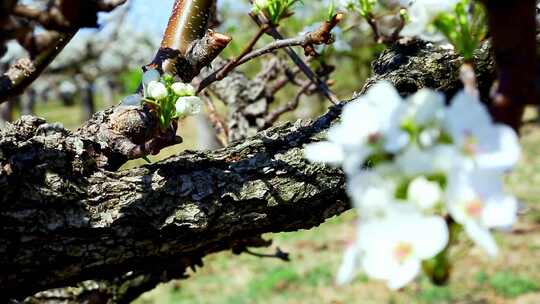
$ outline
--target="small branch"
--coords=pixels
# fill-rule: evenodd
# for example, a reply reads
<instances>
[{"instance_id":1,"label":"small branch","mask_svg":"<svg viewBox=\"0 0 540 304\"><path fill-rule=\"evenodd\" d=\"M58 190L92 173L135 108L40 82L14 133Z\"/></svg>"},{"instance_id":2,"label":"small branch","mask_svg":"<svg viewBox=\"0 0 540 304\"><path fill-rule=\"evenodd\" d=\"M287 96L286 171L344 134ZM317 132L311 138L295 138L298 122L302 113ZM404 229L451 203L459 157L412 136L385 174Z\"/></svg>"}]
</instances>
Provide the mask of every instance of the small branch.
<instances>
[{"instance_id":1,"label":"small branch","mask_svg":"<svg viewBox=\"0 0 540 304\"><path fill-rule=\"evenodd\" d=\"M213 82L221 80L225 77L238 66L263 55L267 54L279 49L291 50L290 47L295 46L302 46L308 52L312 52L314 45L327 44L331 43L331 31L343 18L343 14L336 14L331 21L324 23L316 30L294 38L286 39L278 39L274 42L258 50L252 51L254 45L264 33L269 32L276 31L276 28L270 28L267 23L256 22L260 25L260 29L244 50L240 55L212 74L201 81L197 91L201 91ZM298 65L306 73L313 76L309 78L326 92L331 102L336 103L337 97L330 92L328 87L319 79L299 57L295 55L302 63ZM254 20L258 20L256 16L252 16Z\"/></svg>"},{"instance_id":2,"label":"small branch","mask_svg":"<svg viewBox=\"0 0 540 304\"><path fill-rule=\"evenodd\" d=\"M263 254L257 253L252 251L247 248L245 248L243 252L256 257L263 258L275 258L281 260L285 262L290 262L290 260L289 253L285 252L284 252L279 248L281 247L277 247L275 253L271 254Z\"/></svg>"},{"instance_id":3,"label":"small branch","mask_svg":"<svg viewBox=\"0 0 540 304\"><path fill-rule=\"evenodd\" d=\"M244 62L245 57L251 52L256 44L269 28L269 25L264 25L260 27L256 34L248 44L241 54L232 60L219 71L217 75L217 79L220 80L224 78L232 69L240 64L240 62Z\"/></svg>"},{"instance_id":4,"label":"small branch","mask_svg":"<svg viewBox=\"0 0 540 304\"><path fill-rule=\"evenodd\" d=\"M285 68L284 75L276 80L267 90L267 95L269 96L273 96L283 88L289 83L300 86L300 84L295 80L296 76L300 71L300 70L297 66L294 70L286 69Z\"/></svg>"},{"instance_id":5,"label":"small branch","mask_svg":"<svg viewBox=\"0 0 540 304\"><path fill-rule=\"evenodd\" d=\"M36 57L32 60L27 58L23 59L19 59L16 63L12 65L6 73L0 77L0 103L7 100L8 98L21 93L39 76L52 61L63 49L76 33L76 29L67 33L50 33L56 38L51 38L52 43Z\"/></svg>"},{"instance_id":6,"label":"small branch","mask_svg":"<svg viewBox=\"0 0 540 304\"><path fill-rule=\"evenodd\" d=\"M45 28L51 30L68 30L71 28L69 22L66 20L58 9L54 7L49 11L45 12L32 7L26 5L18 4L13 8L13 15L31 20L37 22Z\"/></svg>"},{"instance_id":7,"label":"small branch","mask_svg":"<svg viewBox=\"0 0 540 304\"><path fill-rule=\"evenodd\" d=\"M335 104L339 101L337 97L329 88L326 83L317 77L317 76L309 67L295 52L292 48L285 48L286 52L291 59L300 69L312 82L316 84L320 91L331 103ZM267 32L270 36L277 40L285 39L279 32L276 28L272 28ZM259 25L264 23L259 19L260 17L251 14L252 19ZM342 14L337 14L333 19L337 21L341 20L343 16Z\"/></svg>"},{"instance_id":8,"label":"small branch","mask_svg":"<svg viewBox=\"0 0 540 304\"><path fill-rule=\"evenodd\" d=\"M3 19L9 20L16 19L22 19L34 21L40 23L44 28L57 30L39 34L35 33L34 26L26 27L23 22L15 22L13 31L22 33L14 37L8 39L16 38L21 45L27 49L31 57L20 59L9 68L0 78L0 104L11 97L21 93L38 77L73 37L81 27L97 27L97 13L103 11L108 12L127 1L125 0L79 1L73 0L57 1L45 11L36 10L28 6L17 4L11 0L10 10L3 12ZM5 29L0 27L0 34L4 34ZM0 39L0 43L4 43L4 39Z\"/></svg>"},{"instance_id":9,"label":"small branch","mask_svg":"<svg viewBox=\"0 0 540 304\"><path fill-rule=\"evenodd\" d=\"M256 44L268 29L270 27L266 24L259 28L258 32L256 34L247 45L241 53L240 55L233 59L220 69L213 73L202 81L199 85L197 92L201 92L205 88L213 82L222 80L225 77L235 68L239 65L243 58L251 52Z\"/></svg>"},{"instance_id":10,"label":"small branch","mask_svg":"<svg viewBox=\"0 0 540 304\"><path fill-rule=\"evenodd\" d=\"M211 98L208 94L204 94L204 99L207 106L208 112L208 116L216 133L216 138L223 148L228 146L229 131L220 115L219 115Z\"/></svg>"},{"instance_id":11,"label":"small branch","mask_svg":"<svg viewBox=\"0 0 540 304\"><path fill-rule=\"evenodd\" d=\"M281 107L270 113L265 117L265 126L262 128L265 129L271 126L278 120L280 116L288 112L295 110L298 106L302 96L308 91L312 83L308 81L298 92L293 100L289 102Z\"/></svg>"}]
</instances>

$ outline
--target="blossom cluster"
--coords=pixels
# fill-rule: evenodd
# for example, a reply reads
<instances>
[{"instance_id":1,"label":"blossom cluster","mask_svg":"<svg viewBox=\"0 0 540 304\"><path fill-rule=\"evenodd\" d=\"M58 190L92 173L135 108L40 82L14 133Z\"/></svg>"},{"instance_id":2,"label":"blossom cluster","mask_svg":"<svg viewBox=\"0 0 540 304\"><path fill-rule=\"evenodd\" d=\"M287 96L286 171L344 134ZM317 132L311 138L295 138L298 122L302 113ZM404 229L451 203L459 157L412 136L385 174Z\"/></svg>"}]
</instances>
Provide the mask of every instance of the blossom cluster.
<instances>
[{"instance_id":1,"label":"blossom cluster","mask_svg":"<svg viewBox=\"0 0 540 304\"><path fill-rule=\"evenodd\" d=\"M285 18L289 13L289 9L296 3L301 2L301 0L255 0L253 3L253 7L252 12L256 14L263 13L269 20L272 25L277 25L281 19Z\"/></svg>"},{"instance_id":2,"label":"blossom cluster","mask_svg":"<svg viewBox=\"0 0 540 304\"><path fill-rule=\"evenodd\" d=\"M399 34L403 37L415 37L424 40L448 45L454 48L467 60L472 58L472 52L476 49L487 34L487 28L485 20L486 15L481 4L471 0L341 0L340 6L345 9L356 11L368 19L377 21L379 29L384 33L391 33L402 26L400 19L404 18L406 22Z\"/></svg>"},{"instance_id":3,"label":"blossom cluster","mask_svg":"<svg viewBox=\"0 0 540 304\"><path fill-rule=\"evenodd\" d=\"M170 75L166 74L161 76L159 72L152 68L144 73L142 81L143 87L142 96L138 94L131 95L123 99L122 105L139 105L142 103L146 103L152 106L158 114L162 129L167 129L170 125L172 120L185 118L185 117L198 114L202 108L202 102L200 98L196 96L195 89L189 83L174 82L174 78Z\"/></svg>"},{"instance_id":4,"label":"blossom cluster","mask_svg":"<svg viewBox=\"0 0 540 304\"><path fill-rule=\"evenodd\" d=\"M391 289L401 288L413 279L423 270L429 275L434 267L446 260L451 240L456 238L455 234L463 232L490 256L496 256L498 249L489 229L510 227L516 221L517 199L503 190L502 176L518 162L520 150L517 134L510 127L494 122L476 94L471 94L464 91L457 93L447 105L443 94L425 88L404 100L389 82L378 82L357 100L345 105L340 123L330 128L326 141L306 145L306 159L342 167L347 176L347 191L359 215L357 241L348 249L338 275L338 282L343 283L351 280L357 269L362 269L369 277L386 280Z\"/></svg>"}]
</instances>

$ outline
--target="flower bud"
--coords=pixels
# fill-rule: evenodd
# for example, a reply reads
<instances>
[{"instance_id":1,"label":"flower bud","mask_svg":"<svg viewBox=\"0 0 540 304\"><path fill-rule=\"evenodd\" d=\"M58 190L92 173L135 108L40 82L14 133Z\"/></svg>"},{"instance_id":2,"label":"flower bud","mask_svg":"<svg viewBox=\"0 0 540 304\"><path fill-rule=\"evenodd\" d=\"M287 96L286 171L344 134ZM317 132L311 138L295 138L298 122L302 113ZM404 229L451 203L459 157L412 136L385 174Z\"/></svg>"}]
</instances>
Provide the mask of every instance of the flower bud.
<instances>
[{"instance_id":1,"label":"flower bud","mask_svg":"<svg viewBox=\"0 0 540 304\"><path fill-rule=\"evenodd\" d=\"M160 100L166 98L168 94L167 89L164 84L161 83L156 81L152 81L148 83L147 91L148 97L152 98L156 100Z\"/></svg>"},{"instance_id":2,"label":"flower bud","mask_svg":"<svg viewBox=\"0 0 540 304\"><path fill-rule=\"evenodd\" d=\"M191 85L186 83L176 82L171 85L171 89L172 89L174 93L180 96L191 96L195 95L195 89Z\"/></svg>"},{"instance_id":3,"label":"flower bud","mask_svg":"<svg viewBox=\"0 0 540 304\"><path fill-rule=\"evenodd\" d=\"M142 96L138 94L134 94L127 96L121 100L121 105L124 106L138 106L140 105L142 100Z\"/></svg>"},{"instance_id":4,"label":"flower bud","mask_svg":"<svg viewBox=\"0 0 540 304\"><path fill-rule=\"evenodd\" d=\"M160 73L157 70L153 69L148 69L143 75L142 82L144 86L146 86L152 81L159 81L160 77Z\"/></svg>"},{"instance_id":5,"label":"flower bud","mask_svg":"<svg viewBox=\"0 0 540 304\"><path fill-rule=\"evenodd\" d=\"M253 11L258 13L264 10L268 7L269 1L267 0L255 0L253 4Z\"/></svg>"},{"instance_id":6,"label":"flower bud","mask_svg":"<svg viewBox=\"0 0 540 304\"><path fill-rule=\"evenodd\" d=\"M183 97L179 97L176 102L176 111L178 116L181 117L192 115L194 115L200 113L202 108L202 101L199 97L195 96L185 96Z\"/></svg>"}]
</instances>

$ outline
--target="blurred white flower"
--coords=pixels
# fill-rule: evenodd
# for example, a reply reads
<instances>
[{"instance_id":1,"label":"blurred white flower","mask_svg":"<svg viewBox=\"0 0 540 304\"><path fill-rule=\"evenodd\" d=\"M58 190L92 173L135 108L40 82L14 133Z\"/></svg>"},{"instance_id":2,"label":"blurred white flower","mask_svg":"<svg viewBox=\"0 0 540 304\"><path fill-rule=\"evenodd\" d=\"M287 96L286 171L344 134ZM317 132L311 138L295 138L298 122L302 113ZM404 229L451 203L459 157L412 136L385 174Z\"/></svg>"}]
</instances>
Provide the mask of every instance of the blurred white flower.
<instances>
[{"instance_id":1,"label":"blurred white flower","mask_svg":"<svg viewBox=\"0 0 540 304\"><path fill-rule=\"evenodd\" d=\"M181 117L193 115L200 113L202 109L202 101L199 97L193 96L186 96L182 97L179 97L176 102L175 106L176 108L176 112L179 117Z\"/></svg>"},{"instance_id":2,"label":"blurred white flower","mask_svg":"<svg viewBox=\"0 0 540 304\"><path fill-rule=\"evenodd\" d=\"M379 82L369 89L367 93L354 102L348 103L343 110L341 123L332 127L328 133L328 143L318 145L314 148L308 146L306 156L309 160L317 162L326 162L334 164L341 164L346 172L354 173L361 167L368 156L378 149L382 149L391 152L398 150L406 145L409 139L407 134L400 130L397 117L403 100L392 85L387 82ZM335 152L341 150L340 154Z\"/></svg>"},{"instance_id":3,"label":"blurred white flower","mask_svg":"<svg viewBox=\"0 0 540 304\"><path fill-rule=\"evenodd\" d=\"M347 186L348 193L351 198L354 205L357 209L362 219L375 218L381 218L388 215L396 202L394 195L396 185L389 179L382 176L376 172L372 171L362 171L357 174L349 177L349 180Z\"/></svg>"},{"instance_id":4,"label":"blurred white flower","mask_svg":"<svg viewBox=\"0 0 540 304\"><path fill-rule=\"evenodd\" d=\"M421 126L426 126L430 124L437 124L441 122L444 116L445 108L445 99L443 94L430 89L421 89L407 99L407 113L406 117L413 120L417 124Z\"/></svg>"},{"instance_id":5,"label":"blurred white flower","mask_svg":"<svg viewBox=\"0 0 540 304\"><path fill-rule=\"evenodd\" d=\"M413 145L406 148L402 153L397 155L395 159L395 163L406 176L413 177L422 174L430 174L435 173L435 169L433 163L433 159L434 155L432 150L423 150L416 146L417 145Z\"/></svg>"},{"instance_id":6,"label":"blurred white flower","mask_svg":"<svg viewBox=\"0 0 540 304\"><path fill-rule=\"evenodd\" d=\"M348 283L354 278L360 267L361 256L361 252L357 242L354 242L347 247L343 256L342 261L337 274L336 280L336 284L341 285Z\"/></svg>"},{"instance_id":7,"label":"blurred white flower","mask_svg":"<svg viewBox=\"0 0 540 304\"><path fill-rule=\"evenodd\" d=\"M156 81L153 80L148 83L146 91L147 91L147 96L156 100L160 100L165 98L168 96L168 92L166 87L163 83Z\"/></svg>"},{"instance_id":8,"label":"blurred white flower","mask_svg":"<svg viewBox=\"0 0 540 304\"><path fill-rule=\"evenodd\" d=\"M176 95L181 96L191 96L195 95L195 90L193 86L191 84L179 82L176 82L171 85L171 88Z\"/></svg>"},{"instance_id":9,"label":"blurred white flower","mask_svg":"<svg viewBox=\"0 0 540 304\"><path fill-rule=\"evenodd\" d=\"M415 0L408 8L407 10L409 22L405 26L401 32L401 35L408 37L418 37L425 40L434 41L440 41L444 39L443 35L430 25L439 14L450 11L460 0Z\"/></svg>"},{"instance_id":10,"label":"blurred white flower","mask_svg":"<svg viewBox=\"0 0 540 304\"><path fill-rule=\"evenodd\" d=\"M497 254L497 246L488 229L510 227L516 220L517 200L502 191L502 173L516 165L520 152L517 136L509 126L494 123L477 96L459 92L452 100L450 106L446 106L443 95L428 89L421 90L403 101L391 84L380 81L364 95L344 107L341 122L328 131L328 141L306 146L306 157L311 160L342 166L347 176L347 192L362 221L359 226L358 241L347 249L336 280L339 284L350 281L354 275L359 259L366 273L371 277L386 280L390 288L397 289L411 281L421 269L422 260L432 258L446 247L449 238L447 223L438 215L450 217L464 228L469 237L491 255Z\"/></svg>"},{"instance_id":11,"label":"blurred white flower","mask_svg":"<svg viewBox=\"0 0 540 304\"><path fill-rule=\"evenodd\" d=\"M394 289L401 288L414 279L420 271L422 261L433 257L443 250L448 242L448 231L446 223L441 217L425 217L415 214L402 214L380 220L360 224L358 237L359 247L363 251L362 267L368 276L377 279L386 280L389 288Z\"/></svg>"},{"instance_id":12,"label":"blurred white flower","mask_svg":"<svg viewBox=\"0 0 540 304\"><path fill-rule=\"evenodd\" d=\"M516 220L518 203L515 198L504 193L502 189L502 178L499 172L484 170L471 172L457 171L450 175L446 196L448 210L453 219L458 223L463 225L467 234L475 243L483 248L489 255L493 256L497 255L498 249L495 241L488 230L491 228L509 228Z\"/></svg>"},{"instance_id":13,"label":"blurred white flower","mask_svg":"<svg viewBox=\"0 0 540 304\"><path fill-rule=\"evenodd\" d=\"M466 168L494 169L504 171L509 169L515 165L519 159L521 151L517 135L514 130L505 125L493 123L486 108L477 97L461 91L452 100L447 112L444 123L445 128L452 138L455 144L471 161L465 164Z\"/></svg>"},{"instance_id":14,"label":"blurred white flower","mask_svg":"<svg viewBox=\"0 0 540 304\"><path fill-rule=\"evenodd\" d=\"M328 141L319 142L310 144L305 147L304 152L306 158L313 162L320 162L325 163L336 166L340 165L344 162L345 156L344 149L339 145Z\"/></svg>"},{"instance_id":15,"label":"blurred white flower","mask_svg":"<svg viewBox=\"0 0 540 304\"><path fill-rule=\"evenodd\" d=\"M440 186L437 182L429 181L425 177L421 176L412 180L408 187L407 197L408 201L412 202L421 209L426 210L433 208L438 202L442 201L442 190Z\"/></svg>"}]
</instances>

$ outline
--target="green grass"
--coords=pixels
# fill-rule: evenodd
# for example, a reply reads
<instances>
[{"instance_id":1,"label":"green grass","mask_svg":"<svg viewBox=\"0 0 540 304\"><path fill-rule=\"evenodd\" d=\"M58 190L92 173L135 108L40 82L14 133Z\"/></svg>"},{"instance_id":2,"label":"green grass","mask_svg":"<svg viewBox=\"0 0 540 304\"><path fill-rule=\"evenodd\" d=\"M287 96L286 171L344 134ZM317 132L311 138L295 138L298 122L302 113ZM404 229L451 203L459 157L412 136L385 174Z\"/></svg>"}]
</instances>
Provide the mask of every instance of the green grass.
<instances>
[{"instance_id":1,"label":"green grass","mask_svg":"<svg viewBox=\"0 0 540 304\"><path fill-rule=\"evenodd\" d=\"M526 276L513 273L509 272L498 272L492 276L489 280L489 285L494 289L496 293L506 298L514 298L527 293L534 292L539 290L539 286L538 281L534 281L530 278Z\"/></svg>"}]
</instances>

